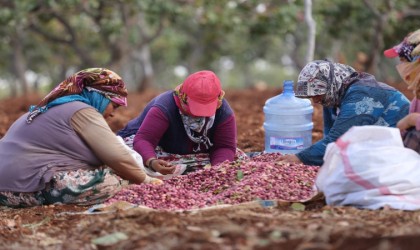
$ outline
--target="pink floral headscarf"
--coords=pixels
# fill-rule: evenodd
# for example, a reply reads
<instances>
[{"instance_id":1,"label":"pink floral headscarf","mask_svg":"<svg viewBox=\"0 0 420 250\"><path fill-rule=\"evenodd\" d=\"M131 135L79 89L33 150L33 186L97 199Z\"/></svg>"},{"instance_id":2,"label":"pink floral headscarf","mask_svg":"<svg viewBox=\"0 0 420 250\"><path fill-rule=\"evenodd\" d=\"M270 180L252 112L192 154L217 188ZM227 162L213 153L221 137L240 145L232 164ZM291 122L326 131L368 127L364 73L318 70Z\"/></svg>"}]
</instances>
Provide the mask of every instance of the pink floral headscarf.
<instances>
[{"instance_id":1,"label":"pink floral headscarf","mask_svg":"<svg viewBox=\"0 0 420 250\"><path fill-rule=\"evenodd\" d=\"M78 72L64 80L45 97L41 101L35 108L42 107L56 99L64 96L76 94L80 94L84 88L102 93L113 102L121 106L127 106L127 95L128 93L124 82L120 76L111 70L104 68L89 68Z\"/></svg>"}]
</instances>

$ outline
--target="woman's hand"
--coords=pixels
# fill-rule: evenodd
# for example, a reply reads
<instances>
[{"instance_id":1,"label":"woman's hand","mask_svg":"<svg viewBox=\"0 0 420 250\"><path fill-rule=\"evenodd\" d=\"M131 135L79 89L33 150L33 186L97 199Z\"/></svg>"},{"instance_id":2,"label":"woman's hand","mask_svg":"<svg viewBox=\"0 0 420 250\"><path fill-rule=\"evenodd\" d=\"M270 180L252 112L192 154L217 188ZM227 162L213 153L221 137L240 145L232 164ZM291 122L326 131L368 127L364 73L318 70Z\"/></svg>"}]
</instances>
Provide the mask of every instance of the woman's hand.
<instances>
[{"instance_id":1,"label":"woman's hand","mask_svg":"<svg viewBox=\"0 0 420 250\"><path fill-rule=\"evenodd\" d=\"M142 182L145 184L160 185L164 184L163 183L163 181L159 179L151 177L146 175L146 177L144 181Z\"/></svg>"},{"instance_id":2,"label":"woman's hand","mask_svg":"<svg viewBox=\"0 0 420 250\"><path fill-rule=\"evenodd\" d=\"M400 131L402 133L409 129L411 127L412 127L416 126L416 122L419 118L420 120L420 113L410 113L399 121L396 126Z\"/></svg>"},{"instance_id":3,"label":"woman's hand","mask_svg":"<svg viewBox=\"0 0 420 250\"><path fill-rule=\"evenodd\" d=\"M154 158L150 160L149 159L148 164L149 168L164 175L168 174L172 174L175 170L175 166L173 166L169 163L163 160Z\"/></svg>"}]
</instances>

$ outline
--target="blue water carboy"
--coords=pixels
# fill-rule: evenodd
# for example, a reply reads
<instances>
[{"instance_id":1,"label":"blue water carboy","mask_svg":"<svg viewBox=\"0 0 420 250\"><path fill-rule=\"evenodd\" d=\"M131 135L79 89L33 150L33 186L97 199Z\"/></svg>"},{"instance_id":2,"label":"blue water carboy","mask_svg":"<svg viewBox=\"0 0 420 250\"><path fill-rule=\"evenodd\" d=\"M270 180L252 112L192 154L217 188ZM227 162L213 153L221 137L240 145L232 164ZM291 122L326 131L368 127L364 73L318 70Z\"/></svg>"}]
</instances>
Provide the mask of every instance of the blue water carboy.
<instances>
[{"instance_id":1,"label":"blue water carboy","mask_svg":"<svg viewBox=\"0 0 420 250\"><path fill-rule=\"evenodd\" d=\"M293 87L295 83L291 80L285 80L283 84L283 93L282 93L267 100L263 109L265 117L264 125L263 125L265 133L265 152L268 153L278 152L284 154L295 154L312 145L312 136L313 124L312 119L313 111L313 107L309 99L303 99L295 97Z\"/></svg>"}]
</instances>

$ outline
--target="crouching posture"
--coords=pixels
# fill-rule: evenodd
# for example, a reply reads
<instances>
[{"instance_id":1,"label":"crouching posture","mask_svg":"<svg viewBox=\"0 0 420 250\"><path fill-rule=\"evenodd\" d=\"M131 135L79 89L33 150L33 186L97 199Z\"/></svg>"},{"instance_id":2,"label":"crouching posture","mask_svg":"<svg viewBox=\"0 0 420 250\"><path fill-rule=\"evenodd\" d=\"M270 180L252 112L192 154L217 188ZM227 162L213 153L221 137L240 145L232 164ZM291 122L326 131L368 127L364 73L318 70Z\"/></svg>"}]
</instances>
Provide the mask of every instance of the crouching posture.
<instances>
[{"instance_id":1,"label":"crouching posture","mask_svg":"<svg viewBox=\"0 0 420 250\"><path fill-rule=\"evenodd\" d=\"M115 72L101 68L89 68L81 71L63 81L53 90L37 105L31 107L29 111L14 122L0 142L0 205L22 207L57 203L87 205L99 203L111 197L119 190L122 178L137 184L154 181L143 172L109 127L105 119L112 116L115 109L120 106L126 106L127 91L124 82Z\"/></svg>"},{"instance_id":2,"label":"crouching posture","mask_svg":"<svg viewBox=\"0 0 420 250\"><path fill-rule=\"evenodd\" d=\"M178 85L175 89L167 91L154 98L136 118L128 122L127 126L118 132L118 135L124 138L125 142L142 156L145 166L154 171L164 174L172 174L175 170L175 166L183 166L186 170L183 174L197 170L207 165L216 165L225 161L230 161L247 157L237 146L237 139L236 122L234 113L224 96L220 81L216 74L211 71L204 70L189 75L182 84Z\"/></svg>"}]
</instances>

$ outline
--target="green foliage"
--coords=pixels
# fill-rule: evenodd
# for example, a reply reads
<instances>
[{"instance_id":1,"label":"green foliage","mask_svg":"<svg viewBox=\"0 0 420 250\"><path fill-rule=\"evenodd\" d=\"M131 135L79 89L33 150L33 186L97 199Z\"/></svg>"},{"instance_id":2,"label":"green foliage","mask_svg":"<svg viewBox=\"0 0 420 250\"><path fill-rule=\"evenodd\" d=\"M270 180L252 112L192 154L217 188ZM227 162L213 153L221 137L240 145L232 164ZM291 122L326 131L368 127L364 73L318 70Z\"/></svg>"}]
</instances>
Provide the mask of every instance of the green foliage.
<instances>
[{"instance_id":1,"label":"green foliage","mask_svg":"<svg viewBox=\"0 0 420 250\"><path fill-rule=\"evenodd\" d=\"M332 38L349 41L358 41L366 39L368 40L375 31L375 22L377 18L371 9L369 9L363 1L356 1L336 0L332 1L326 0L319 0L314 6L314 13L319 17L318 22L318 35L325 35L324 30ZM402 16L404 12L411 9L416 9L418 5L416 1L410 0L404 0L394 1L369 1L378 13L380 13L382 16L389 15L389 18L386 24L385 30L386 38L394 37L400 35L404 36L410 31L417 29L420 18L420 16L414 16L406 19ZM368 46L368 43L359 43L358 46ZM390 7L388 2L392 4Z\"/></svg>"},{"instance_id":2,"label":"green foliage","mask_svg":"<svg viewBox=\"0 0 420 250\"><path fill-rule=\"evenodd\" d=\"M116 1L104 0L27 0L23 1L1 1L0 6L0 56L5 59L0 62L0 74L3 78L16 79L14 68L12 42L19 37L27 70L46 77L55 85L68 74L85 67L99 66L110 67L119 72L123 72L134 85L140 83L144 74L145 61L141 61L139 54L141 49L147 47L151 52L150 62L155 74L155 87L171 87L184 79L179 75L175 75L174 68L181 65L190 73L195 70L210 69L219 74L227 86L246 87L259 82L276 85L286 78L291 79L295 78L304 61L306 52L307 28L304 17L304 1L276 0L220 0L216 1L194 0L120 0ZM313 0L313 16L317 24L317 30L315 58L337 58L338 54L350 63L356 60L357 53L362 52L368 55L373 52L381 53L384 48L375 47L373 41L376 34L381 35L383 46L388 47L397 43L410 31L417 29L420 17L415 11L418 4L416 0L353 1L341 0ZM393 61L379 62L383 72L391 68ZM386 20L382 33L378 33L379 21ZM264 62L268 67L258 67L256 62ZM371 3L371 9L365 2Z\"/></svg>"}]
</instances>

